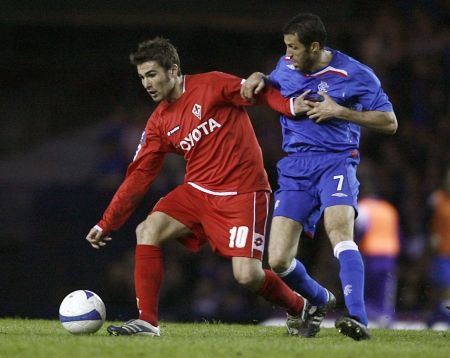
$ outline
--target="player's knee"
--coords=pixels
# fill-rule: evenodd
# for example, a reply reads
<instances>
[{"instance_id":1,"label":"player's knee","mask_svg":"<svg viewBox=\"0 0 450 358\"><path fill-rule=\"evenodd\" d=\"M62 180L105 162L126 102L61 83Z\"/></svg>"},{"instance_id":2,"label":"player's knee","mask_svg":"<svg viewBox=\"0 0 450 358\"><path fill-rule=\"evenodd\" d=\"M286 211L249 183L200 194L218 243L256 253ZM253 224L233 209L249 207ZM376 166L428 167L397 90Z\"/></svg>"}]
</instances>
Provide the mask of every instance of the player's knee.
<instances>
[{"instance_id":1,"label":"player's knee","mask_svg":"<svg viewBox=\"0 0 450 358\"><path fill-rule=\"evenodd\" d=\"M354 242L352 235L353 234L340 230L331 230L328 235L329 237L330 242L333 248L334 248L339 244L343 242Z\"/></svg>"},{"instance_id":2,"label":"player's knee","mask_svg":"<svg viewBox=\"0 0 450 358\"><path fill-rule=\"evenodd\" d=\"M253 291L257 289L258 287L258 277L255 275L251 273L247 272L245 273L241 272L239 273L234 275L234 277L238 283L248 289Z\"/></svg>"},{"instance_id":3,"label":"player's knee","mask_svg":"<svg viewBox=\"0 0 450 358\"><path fill-rule=\"evenodd\" d=\"M160 244L159 240L159 236L154 225L151 225L148 219L139 224L136 229L136 232L137 244L142 245L152 245L159 246Z\"/></svg>"},{"instance_id":4,"label":"player's knee","mask_svg":"<svg viewBox=\"0 0 450 358\"><path fill-rule=\"evenodd\" d=\"M264 278L264 273L262 272L257 272L253 270L242 270L234 273L234 276L237 282L248 289L254 291L258 290Z\"/></svg>"},{"instance_id":5,"label":"player's knee","mask_svg":"<svg viewBox=\"0 0 450 358\"><path fill-rule=\"evenodd\" d=\"M145 221L143 222L142 222L137 226L136 231L137 244L148 244L146 239L148 236L148 229L146 229Z\"/></svg>"},{"instance_id":6,"label":"player's knee","mask_svg":"<svg viewBox=\"0 0 450 358\"><path fill-rule=\"evenodd\" d=\"M268 262L271 269L276 273L280 273L284 272L289 269L290 266L292 262L292 258L288 257L286 256L288 255L271 255L273 256L269 256Z\"/></svg>"}]
</instances>

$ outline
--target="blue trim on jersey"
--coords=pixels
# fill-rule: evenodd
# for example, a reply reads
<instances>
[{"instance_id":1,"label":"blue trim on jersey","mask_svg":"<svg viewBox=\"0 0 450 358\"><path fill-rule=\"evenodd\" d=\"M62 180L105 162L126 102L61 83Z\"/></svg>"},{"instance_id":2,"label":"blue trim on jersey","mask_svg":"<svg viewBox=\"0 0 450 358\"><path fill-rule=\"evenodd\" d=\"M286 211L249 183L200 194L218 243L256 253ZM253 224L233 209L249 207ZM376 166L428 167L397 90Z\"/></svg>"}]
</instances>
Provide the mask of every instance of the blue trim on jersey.
<instances>
[{"instance_id":1,"label":"blue trim on jersey","mask_svg":"<svg viewBox=\"0 0 450 358\"><path fill-rule=\"evenodd\" d=\"M310 74L303 74L295 69L285 56L281 57L276 67L269 76L270 81L278 88L284 97L295 97L309 89L313 94L323 90L340 105L358 111L382 111L389 112L394 110L388 97L381 88L380 82L374 73L369 67L346 55L336 50L326 48L334 55L329 65ZM283 141L283 150L289 154L308 151L323 152L344 151L359 148L360 132L360 126L341 119L331 119L319 124L305 116L294 120L281 115L280 122L282 127Z\"/></svg>"}]
</instances>

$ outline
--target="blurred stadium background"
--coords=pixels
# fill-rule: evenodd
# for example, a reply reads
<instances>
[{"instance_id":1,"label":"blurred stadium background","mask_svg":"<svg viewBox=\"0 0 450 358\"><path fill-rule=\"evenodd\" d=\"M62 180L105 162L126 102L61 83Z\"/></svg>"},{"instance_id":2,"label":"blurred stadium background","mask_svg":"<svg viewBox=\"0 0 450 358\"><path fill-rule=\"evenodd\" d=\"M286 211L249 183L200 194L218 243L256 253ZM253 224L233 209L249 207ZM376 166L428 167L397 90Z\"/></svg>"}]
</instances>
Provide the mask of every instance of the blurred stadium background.
<instances>
[{"instance_id":1,"label":"blurred stadium background","mask_svg":"<svg viewBox=\"0 0 450 358\"><path fill-rule=\"evenodd\" d=\"M168 157L163 171L138 211L104 251L94 251L84 240L85 234L98 219L122 178L153 105L141 87L134 69L128 62L128 55L140 41L159 35L170 38L180 52L183 73L221 70L245 77L255 70L269 72L283 50L281 26L296 12L310 11L322 16L329 34L328 46L342 50L374 68L394 104L399 123L398 133L391 137L363 131L361 181L364 186L364 175L375 182L379 193L399 209L401 224L401 253L398 258L397 313L403 319L426 321L432 309L432 292L429 280L431 255L428 198L439 187L450 158L449 86L450 82L450 2L442 0L358 1L342 0L320 1L187 1L51 0L35 1L3 0L0 13L0 223L0 261L1 275L0 316L55 318L62 297L76 289L92 289L105 300L109 318L126 319L135 315L132 275L135 240L134 228L158 199L183 179L183 162L180 158ZM208 248L194 256L175 243L165 248L166 275L161 301L161 318L169 320L185 321L211 319L233 322L262 321L281 314L238 287L233 281L229 263L211 255ZM282 154L276 114L263 108L251 108L250 113L264 153L266 166L274 189L276 176L275 164ZM329 245L319 232L316 242L304 241L301 256L315 277L340 295L337 270Z\"/></svg>"}]
</instances>

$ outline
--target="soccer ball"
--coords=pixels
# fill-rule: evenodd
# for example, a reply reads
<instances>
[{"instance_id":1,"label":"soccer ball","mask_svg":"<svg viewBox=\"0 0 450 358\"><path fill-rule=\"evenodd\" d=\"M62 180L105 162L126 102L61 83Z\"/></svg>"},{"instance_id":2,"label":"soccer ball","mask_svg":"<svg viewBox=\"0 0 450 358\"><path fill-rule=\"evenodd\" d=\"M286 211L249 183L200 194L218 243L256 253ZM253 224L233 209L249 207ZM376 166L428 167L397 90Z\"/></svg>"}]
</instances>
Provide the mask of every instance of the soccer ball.
<instances>
[{"instance_id":1,"label":"soccer ball","mask_svg":"<svg viewBox=\"0 0 450 358\"><path fill-rule=\"evenodd\" d=\"M59 309L59 318L61 323L65 329L74 334L85 334L97 332L102 326L106 316L106 311L104 303L98 295L91 291L87 290L77 290L67 295L62 302Z\"/></svg>"}]
</instances>

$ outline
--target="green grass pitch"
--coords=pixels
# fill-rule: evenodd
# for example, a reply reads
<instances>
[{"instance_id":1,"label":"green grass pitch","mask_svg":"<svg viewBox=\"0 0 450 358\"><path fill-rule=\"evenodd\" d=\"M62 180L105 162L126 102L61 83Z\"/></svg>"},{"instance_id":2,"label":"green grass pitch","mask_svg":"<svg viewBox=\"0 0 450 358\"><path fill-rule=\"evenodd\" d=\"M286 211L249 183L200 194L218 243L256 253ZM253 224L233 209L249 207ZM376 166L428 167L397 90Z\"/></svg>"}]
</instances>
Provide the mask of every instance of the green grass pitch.
<instances>
[{"instance_id":1,"label":"green grass pitch","mask_svg":"<svg viewBox=\"0 0 450 358\"><path fill-rule=\"evenodd\" d=\"M161 337L113 337L106 334L107 321L97 334L76 336L65 331L57 320L0 319L0 357L156 357L283 357L325 357L329 358L342 357L354 358L363 357L381 357L385 358L414 357L426 358L437 357L450 357L450 331L413 330L393 330L375 329L371 330L372 340L357 342L340 334L333 328L323 328L315 338L308 339L296 337L288 337L283 327L213 323L161 323Z\"/></svg>"}]
</instances>

